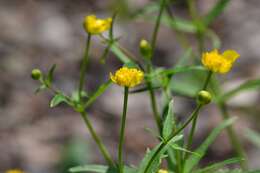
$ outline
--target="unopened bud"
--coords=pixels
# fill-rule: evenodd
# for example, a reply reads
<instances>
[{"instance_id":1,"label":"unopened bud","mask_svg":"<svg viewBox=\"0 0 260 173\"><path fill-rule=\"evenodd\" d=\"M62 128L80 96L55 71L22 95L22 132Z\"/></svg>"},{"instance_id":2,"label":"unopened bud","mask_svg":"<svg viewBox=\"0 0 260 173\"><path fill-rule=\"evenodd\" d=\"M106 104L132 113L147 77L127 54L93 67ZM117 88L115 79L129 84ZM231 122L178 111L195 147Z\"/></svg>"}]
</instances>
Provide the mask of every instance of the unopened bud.
<instances>
[{"instance_id":1,"label":"unopened bud","mask_svg":"<svg viewBox=\"0 0 260 173\"><path fill-rule=\"evenodd\" d=\"M31 75L32 79L37 80L39 80L41 78L42 74L42 72L38 69L33 69L31 73Z\"/></svg>"},{"instance_id":2,"label":"unopened bud","mask_svg":"<svg viewBox=\"0 0 260 173\"><path fill-rule=\"evenodd\" d=\"M203 90L199 91L199 92L197 96L197 99L199 103L204 105L210 103L212 98L211 94L207 91Z\"/></svg>"},{"instance_id":3,"label":"unopened bud","mask_svg":"<svg viewBox=\"0 0 260 173\"><path fill-rule=\"evenodd\" d=\"M140 42L140 45L139 46L141 54L146 58L150 58L151 56L152 50L151 46L147 40L142 39Z\"/></svg>"}]
</instances>

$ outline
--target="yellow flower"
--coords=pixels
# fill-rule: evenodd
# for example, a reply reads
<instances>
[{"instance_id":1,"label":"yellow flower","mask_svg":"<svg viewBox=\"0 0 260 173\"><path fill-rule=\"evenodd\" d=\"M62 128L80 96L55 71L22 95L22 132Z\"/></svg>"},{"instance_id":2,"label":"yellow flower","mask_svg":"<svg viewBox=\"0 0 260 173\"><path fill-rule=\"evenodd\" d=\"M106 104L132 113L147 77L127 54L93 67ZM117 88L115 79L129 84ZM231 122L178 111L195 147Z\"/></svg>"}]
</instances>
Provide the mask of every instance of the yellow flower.
<instances>
[{"instance_id":1,"label":"yellow flower","mask_svg":"<svg viewBox=\"0 0 260 173\"><path fill-rule=\"evenodd\" d=\"M144 73L141 71L135 68L134 68L123 67L116 71L116 73L114 75L110 73L110 77L113 82L121 86L128 87L133 87L141 83L144 77Z\"/></svg>"},{"instance_id":2,"label":"yellow flower","mask_svg":"<svg viewBox=\"0 0 260 173\"><path fill-rule=\"evenodd\" d=\"M168 173L168 171L166 170L161 169L157 172L160 173Z\"/></svg>"},{"instance_id":3,"label":"yellow flower","mask_svg":"<svg viewBox=\"0 0 260 173\"><path fill-rule=\"evenodd\" d=\"M87 32L91 34L99 34L105 31L110 29L112 21L112 18L102 19L96 18L96 16L94 15L88 15L90 16L86 16L84 22L84 27L86 31Z\"/></svg>"},{"instance_id":4,"label":"yellow flower","mask_svg":"<svg viewBox=\"0 0 260 173\"><path fill-rule=\"evenodd\" d=\"M8 170L4 173L26 173L22 171L23 170L15 169L10 169L12 170Z\"/></svg>"},{"instance_id":5,"label":"yellow flower","mask_svg":"<svg viewBox=\"0 0 260 173\"><path fill-rule=\"evenodd\" d=\"M221 55L216 49L210 52L206 52L202 54L202 63L205 67L214 72L218 73L222 73L222 74L226 73L230 71L233 65L233 64L240 55L235 51L233 50L228 50L224 51Z\"/></svg>"}]
</instances>

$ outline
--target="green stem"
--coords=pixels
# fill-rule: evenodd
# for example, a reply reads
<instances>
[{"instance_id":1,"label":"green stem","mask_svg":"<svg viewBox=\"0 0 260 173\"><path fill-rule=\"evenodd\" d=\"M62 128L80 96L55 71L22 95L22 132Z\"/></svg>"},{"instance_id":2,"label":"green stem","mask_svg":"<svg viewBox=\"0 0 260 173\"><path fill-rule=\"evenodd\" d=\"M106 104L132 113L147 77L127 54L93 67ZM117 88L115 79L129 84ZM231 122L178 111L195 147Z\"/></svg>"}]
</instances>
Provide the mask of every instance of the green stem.
<instances>
[{"instance_id":1,"label":"green stem","mask_svg":"<svg viewBox=\"0 0 260 173\"><path fill-rule=\"evenodd\" d=\"M87 65L89 57L89 51L91 38L91 34L88 34L87 40L86 42L86 46L84 55L81 66L80 73L80 80L79 84L78 93L79 100L81 100L82 96L82 92L85 78L86 68L87 70Z\"/></svg>"},{"instance_id":2,"label":"green stem","mask_svg":"<svg viewBox=\"0 0 260 173\"><path fill-rule=\"evenodd\" d=\"M232 127L232 126L228 127L227 126L227 131L231 142L237 153L238 157L242 158L245 160L241 160L240 164L242 168L242 169L247 170L248 168L247 161L246 163L246 158L247 158L243 148L239 139L237 136L237 135ZM228 112L227 107L225 103L219 103L218 106L222 114L224 120L229 119L230 116Z\"/></svg>"},{"instance_id":3,"label":"green stem","mask_svg":"<svg viewBox=\"0 0 260 173\"><path fill-rule=\"evenodd\" d=\"M161 133L161 128L162 130L161 123L161 119L157 108L157 104L155 95L154 91L152 87L152 83L149 81L147 81L147 85L149 90L149 92L151 103L152 110L153 112L153 116L157 126L159 133Z\"/></svg>"},{"instance_id":4,"label":"green stem","mask_svg":"<svg viewBox=\"0 0 260 173\"><path fill-rule=\"evenodd\" d=\"M209 85L211 77L212 77L213 72L212 71L208 71L208 73L204 84L202 90L206 90L208 85Z\"/></svg>"},{"instance_id":5,"label":"green stem","mask_svg":"<svg viewBox=\"0 0 260 173\"><path fill-rule=\"evenodd\" d=\"M191 147L193 140L194 135L196 127L197 121L198 116L197 116L193 119L192 126L192 127L189 134L187 146L187 148L186 146L187 150L191 149ZM212 75L212 71L209 71L203 86L202 90L206 90L209 83ZM185 153L184 156L184 163L187 158L189 154L187 153Z\"/></svg>"},{"instance_id":6,"label":"green stem","mask_svg":"<svg viewBox=\"0 0 260 173\"><path fill-rule=\"evenodd\" d=\"M189 118L181 127L170 136L167 140L162 143L161 144L160 146L149 161L145 169L144 173L148 173L147 172L152 164L154 160L160 152L164 147L165 146L177 135L185 128L186 128L189 123L198 115L199 111L203 105L201 104L199 104L192 113Z\"/></svg>"},{"instance_id":7,"label":"green stem","mask_svg":"<svg viewBox=\"0 0 260 173\"><path fill-rule=\"evenodd\" d=\"M86 113L87 112L81 112L81 115L84 121L86 126L89 130L90 133L92 137L95 141L99 148L105 159L109 165L110 166L114 167L114 165L113 160L112 160L110 155L104 144L101 141L101 140L96 133Z\"/></svg>"},{"instance_id":8,"label":"green stem","mask_svg":"<svg viewBox=\"0 0 260 173\"><path fill-rule=\"evenodd\" d=\"M158 33L160 24L161 23L161 19L164 9L166 5L167 0L161 0L159 13L157 17L156 22L153 33L151 42L152 54L154 54L155 46L156 46L156 42Z\"/></svg>"},{"instance_id":9,"label":"green stem","mask_svg":"<svg viewBox=\"0 0 260 173\"><path fill-rule=\"evenodd\" d=\"M118 150L118 159L119 169L119 173L123 173L124 164L123 161L123 147L125 131L126 119L127 108L128 98L128 94L129 88L127 87L125 87L124 92L124 98L123 111L121 123L120 134L120 138Z\"/></svg>"}]
</instances>

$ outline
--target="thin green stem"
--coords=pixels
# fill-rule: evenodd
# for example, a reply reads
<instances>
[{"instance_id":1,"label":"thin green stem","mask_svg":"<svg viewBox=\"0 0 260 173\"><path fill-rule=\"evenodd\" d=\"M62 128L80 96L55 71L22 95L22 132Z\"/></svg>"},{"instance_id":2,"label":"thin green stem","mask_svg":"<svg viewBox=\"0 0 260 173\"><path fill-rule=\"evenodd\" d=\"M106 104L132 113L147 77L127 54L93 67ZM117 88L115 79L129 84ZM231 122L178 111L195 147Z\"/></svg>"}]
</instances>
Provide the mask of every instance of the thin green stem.
<instances>
[{"instance_id":1,"label":"thin green stem","mask_svg":"<svg viewBox=\"0 0 260 173\"><path fill-rule=\"evenodd\" d=\"M83 119L85 123L85 124L89 131L92 137L95 141L99 148L105 159L109 165L110 166L114 167L114 163L108 151L105 146L101 141L101 140L98 136L93 127L86 113L87 112L81 112L81 116Z\"/></svg>"},{"instance_id":2,"label":"thin green stem","mask_svg":"<svg viewBox=\"0 0 260 173\"><path fill-rule=\"evenodd\" d=\"M80 80L79 84L78 93L79 100L81 100L82 96L82 92L84 84L85 79L85 75L87 67L87 65L89 57L89 51L91 40L91 34L88 34L87 40L86 42L86 46L83 59L82 62L80 72Z\"/></svg>"},{"instance_id":3,"label":"thin green stem","mask_svg":"<svg viewBox=\"0 0 260 173\"><path fill-rule=\"evenodd\" d=\"M248 166L246 160L247 157L237 135L232 127L232 126L228 127L227 126L227 131L231 142L237 153L238 157L242 158L245 160L241 160L240 164L242 168L242 169L247 170L248 168ZM230 116L228 112L227 107L225 103L219 103L218 106L222 114L224 120L228 119Z\"/></svg>"},{"instance_id":4,"label":"thin green stem","mask_svg":"<svg viewBox=\"0 0 260 173\"><path fill-rule=\"evenodd\" d=\"M123 147L125 132L126 118L127 108L129 88L127 87L125 87L124 91L124 95L123 112L121 122L120 134L120 138L118 150L118 159L119 169L119 173L123 173L124 164L123 161Z\"/></svg>"},{"instance_id":5,"label":"thin green stem","mask_svg":"<svg viewBox=\"0 0 260 173\"><path fill-rule=\"evenodd\" d=\"M199 112L199 111L203 105L201 104L199 104L192 113L186 122L176 131L165 141L163 143L162 142L160 146L156 151L152 157L149 161L146 168L145 169L144 173L149 173L146 171L148 171L154 160L164 147L177 135L185 128L186 128L189 123L196 117Z\"/></svg>"},{"instance_id":6,"label":"thin green stem","mask_svg":"<svg viewBox=\"0 0 260 173\"><path fill-rule=\"evenodd\" d=\"M149 78L148 80L147 78L146 83L146 84L148 88L150 97L150 101L153 113L153 116L157 126L158 130L158 131L161 135L161 128L162 130L161 123L161 118L157 108L157 103L154 90L153 91L152 83ZM152 70L152 66L151 62L148 62L147 67L147 73L150 74Z\"/></svg>"},{"instance_id":7,"label":"thin green stem","mask_svg":"<svg viewBox=\"0 0 260 173\"><path fill-rule=\"evenodd\" d=\"M208 73L205 81L203 86L202 90L206 90L208 85L209 85L211 77L212 77L213 72L212 71L208 71Z\"/></svg>"},{"instance_id":8,"label":"thin green stem","mask_svg":"<svg viewBox=\"0 0 260 173\"><path fill-rule=\"evenodd\" d=\"M155 47L156 45L157 37L161 21L161 19L164 9L166 5L167 0L161 0L159 13L157 17L156 22L153 33L151 41L152 54L154 54Z\"/></svg>"},{"instance_id":9,"label":"thin green stem","mask_svg":"<svg viewBox=\"0 0 260 173\"><path fill-rule=\"evenodd\" d=\"M187 145L186 149L187 147L187 150L191 149L191 147L193 140L194 135L197 123L197 120L198 116L196 116L193 120L191 129L189 133L188 141ZM202 90L206 90L209 83L212 75L212 71L209 71L203 86ZM189 154L186 152L184 155L184 163L187 158Z\"/></svg>"}]
</instances>

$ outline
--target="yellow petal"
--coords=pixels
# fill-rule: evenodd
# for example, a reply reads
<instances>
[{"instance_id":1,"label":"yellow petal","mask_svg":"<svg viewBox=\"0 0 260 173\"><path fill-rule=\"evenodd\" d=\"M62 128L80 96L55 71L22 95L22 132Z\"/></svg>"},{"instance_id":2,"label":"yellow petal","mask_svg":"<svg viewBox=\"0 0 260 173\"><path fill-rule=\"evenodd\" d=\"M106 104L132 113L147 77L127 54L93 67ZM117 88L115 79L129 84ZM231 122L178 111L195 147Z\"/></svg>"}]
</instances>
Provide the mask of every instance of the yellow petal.
<instances>
[{"instance_id":1,"label":"yellow petal","mask_svg":"<svg viewBox=\"0 0 260 173\"><path fill-rule=\"evenodd\" d=\"M223 52L222 56L226 59L232 62L232 63L238 58L239 58L240 55L235 51L233 50L227 50Z\"/></svg>"}]
</instances>

